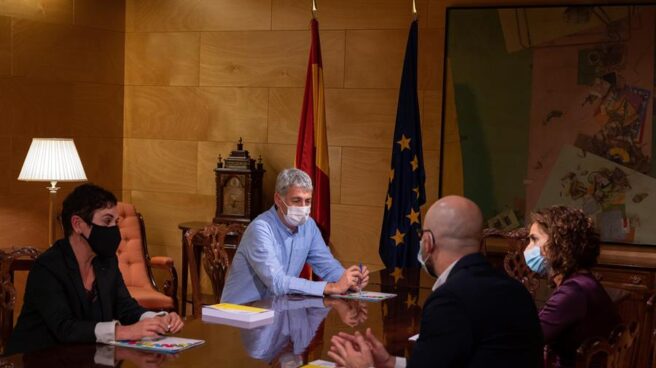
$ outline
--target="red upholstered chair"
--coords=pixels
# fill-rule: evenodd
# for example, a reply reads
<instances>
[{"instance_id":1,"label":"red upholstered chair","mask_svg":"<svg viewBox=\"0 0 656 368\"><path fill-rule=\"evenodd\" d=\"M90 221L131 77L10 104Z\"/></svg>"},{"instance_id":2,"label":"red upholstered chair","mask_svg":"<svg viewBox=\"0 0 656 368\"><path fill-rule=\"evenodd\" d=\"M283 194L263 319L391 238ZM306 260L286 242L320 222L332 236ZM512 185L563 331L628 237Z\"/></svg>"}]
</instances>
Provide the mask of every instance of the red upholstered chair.
<instances>
[{"instance_id":1,"label":"red upholstered chair","mask_svg":"<svg viewBox=\"0 0 656 368\"><path fill-rule=\"evenodd\" d=\"M122 240L117 252L119 267L126 285L131 295L143 307L150 310L158 311L162 310L169 311L178 311L177 289L177 275L172 258L160 256L150 257L148 252L144 222L142 217L132 204L119 202L117 206L119 214L118 226L121 232ZM164 269L169 272L170 279L166 280L162 288L158 288L152 273L152 268Z\"/></svg>"}]
</instances>

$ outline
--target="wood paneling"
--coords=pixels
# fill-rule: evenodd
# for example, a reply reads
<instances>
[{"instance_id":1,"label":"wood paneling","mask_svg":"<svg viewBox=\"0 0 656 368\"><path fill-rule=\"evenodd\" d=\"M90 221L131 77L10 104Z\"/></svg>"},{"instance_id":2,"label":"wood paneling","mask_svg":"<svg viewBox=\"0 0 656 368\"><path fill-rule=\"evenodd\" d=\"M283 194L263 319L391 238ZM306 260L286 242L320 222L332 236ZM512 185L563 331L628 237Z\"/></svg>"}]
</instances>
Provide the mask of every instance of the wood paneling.
<instances>
[{"instance_id":1,"label":"wood paneling","mask_svg":"<svg viewBox=\"0 0 656 368\"><path fill-rule=\"evenodd\" d=\"M328 130L329 144L340 146L389 148L392 142L396 113L396 106L398 90L394 89L328 89L326 93L326 110Z\"/></svg>"},{"instance_id":2,"label":"wood paneling","mask_svg":"<svg viewBox=\"0 0 656 368\"><path fill-rule=\"evenodd\" d=\"M196 170L197 166L197 142L165 140L136 139L124 139L124 167L123 188L134 190L176 193L195 193L197 186Z\"/></svg>"},{"instance_id":3,"label":"wood paneling","mask_svg":"<svg viewBox=\"0 0 656 368\"><path fill-rule=\"evenodd\" d=\"M391 153L390 149L358 148L344 147L342 151L342 187L341 204L373 206L383 206L385 201L385 197L388 186L390 169Z\"/></svg>"},{"instance_id":4,"label":"wood paneling","mask_svg":"<svg viewBox=\"0 0 656 368\"><path fill-rule=\"evenodd\" d=\"M346 265L360 263L380 265L382 264L378 254L378 247L382 222L383 206L378 207L374 206L355 206L342 204L342 205L331 205L331 242L333 246L332 250L334 255Z\"/></svg>"},{"instance_id":5,"label":"wood paneling","mask_svg":"<svg viewBox=\"0 0 656 368\"><path fill-rule=\"evenodd\" d=\"M123 173L123 156L122 152L123 148L123 138L91 138L79 137L75 139L75 143L89 181L94 183L114 192L116 194L120 193Z\"/></svg>"},{"instance_id":6,"label":"wood paneling","mask_svg":"<svg viewBox=\"0 0 656 368\"><path fill-rule=\"evenodd\" d=\"M123 83L123 62L124 37L122 33L68 25L50 24L25 20L13 20L13 43L12 62L14 75L47 80L68 81L95 82L119 84Z\"/></svg>"},{"instance_id":7,"label":"wood paneling","mask_svg":"<svg viewBox=\"0 0 656 368\"><path fill-rule=\"evenodd\" d=\"M362 30L354 31L348 30L346 36L345 88L399 88L406 42L408 35L408 30Z\"/></svg>"},{"instance_id":8,"label":"wood paneling","mask_svg":"<svg viewBox=\"0 0 656 368\"><path fill-rule=\"evenodd\" d=\"M277 143L296 144L299 126L304 90L303 88L271 88L269 89L268 128L268 142L273 143Z\"/></svg>"},{"instance_id":9,"label":"wood paneling","mask_svg":"<svg viewBox=\"0 0 656 368\"><path fill-rule=\"evenodd\" d=\"M109 1L87 0L75 0L75 5L74 9L75 15L75 24L89 27L106 29L121 32L125 32L125 5L124 1Z\"/></svg>"},{"instance_id":10,"label":"wood paneling","mask_svg":"<svg viewBox=\"0 0 656 368\"><path fill-rule=\"evenodd\" d=\"M125 138L132 138L172 139L185 140L200 140L208 133L209 117L208 107L198 87L137 86L125 86Z\"/></svg>"},{"instance_id":11,"label":"wood paneling","mask_svg":"<svg viewBox=\"0 0 656 368\"><path fill-rule=\"evenodd\" d=\"M151 85L192 86L198 85L199 77L200 34L192 32L184 33L127 33L125 45L126 51L125 83L131 85Z\"/></svg>"},{"instance_id":12,"label":"wood paneling","mask_svg":"<svg viewBox=\"0 0 656 368\"><path fill-rule=\"evenodd\" d=\"M3 0L0 4L0 14L17 18L29 19L37 21L66 24L72 24L74 17L75 0Z\"/></svg>"},{"instance_id":13,"label":"wood paneling","mask_svg":"<svg viewBox=\"0 0 656 368\"><path fill-rule=\"evenodd\" d=\"M267 126L268 90L264 88L222 88L202 87L202 92L207 104L209 113L209 128L206 140L237 142L241 136L245 142L257 142L262 143L267 142Z\"/></svg>"},{"instance_id":14,"label":"wood paneling","mask_svg":"<svg viewBox=\"0 0 656 368\"><path fill-rule=\"evenodd\" d=\"M7 17L0 17L0 76L7 76L11 74L11 18Z\"/></svg>"},{"instance_id":15,"label":"wood paneling","mask_svg":"<svg viewBox=\"0 0 656 368\"><path fill-rule=\"evenodd\" d=\"M181 243L181 232L177 227L179 223L189 221L211 221L214 209L214 196L185 193L175 193L153 192L134 190L131 195L132 202L136 208L144 217L147 233L148 241L154 245L180 247Z\"/></svg>"},{"instance_id":16,"label":"wood paneling","mask_svg":"<svg viewBox=\"0 0 656 368\"><path fill-rule=\"evenodd\" d=\"M333 0L317 2L318 14L322 29L330 30L337 29L403 29L408 27L412 18L412 2L395 0ZM303 29L307 26L311 11L311 2L303 0L273 0L273 29ZM428 11L428 0L416 0L418 13L420 17Z\"/></svg>"},{"instance_id":17,"label":"wood paneling","mask_svg":"<svg viewBox=\"0 0 656 368\"><path fill-rule=\"evenodd\" d=\"M128 8L126 16L127 32L185 31L263 30L269 30L271 25L271 0L203 0L181 1L142 0L128 1Z\"/></svg>"},{"instance_id":18,"label":"wood paneling","mask_svg":"<svg viewBox=\"0 0 656 368\"><path fill-rule=\"evenodd\" d=\"M425 91L423 94L423 108L421 118L422 140L423 149L428 150L439 150L440 144L442 100L442 95L441 91Z\"/></svg>"},{"instance_id":19,"label":"wood paneling","mask_svg":"<svg viewBox=\"0 0 656 368\"><path fill-rule=\"evenodd\" d=\"M126 86L125 137L142 138L177 139L223 141L236 141L241 137L247 142L267 142L267 116L268 90L261 88L170 87L146 86Z\"/></svg>"},{"instance_id":20,"label":"wood paneling","mask_svg":"<svg viewBox=\"0 0 656 368\"><path fill-rule=\"evenodd\" d=\"M304 87L306 74L310 36L308 31L270 31L268 32L209 32L201 34L201 51L200 84L214 86L253 86L276 87ZM322 52L325 84L329 87L341 87L343 83L344 31L321 32Z\"/></svg>"}]
</instances>

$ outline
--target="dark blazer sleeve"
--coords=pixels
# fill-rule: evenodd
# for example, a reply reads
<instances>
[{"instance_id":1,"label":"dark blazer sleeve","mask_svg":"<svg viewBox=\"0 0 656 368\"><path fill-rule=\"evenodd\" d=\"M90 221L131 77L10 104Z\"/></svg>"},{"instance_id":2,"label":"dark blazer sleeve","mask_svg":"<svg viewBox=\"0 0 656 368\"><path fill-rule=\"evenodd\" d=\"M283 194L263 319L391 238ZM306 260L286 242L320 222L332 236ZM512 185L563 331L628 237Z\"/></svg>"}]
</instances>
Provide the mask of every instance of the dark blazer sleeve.
<instances>
[{"instance_id":1,"label":"dark blazer sleeve","mask_svg":"<svg viewBox=\"0 0 656 368\"><path fill-rule=\"evenodd\" d=\"M58 341L64 343L87 342L95 342L95 322L76 319L70 308L69 300L59 279L49 271L37 262L33 266L29 274L26 287L25 298L33 300L33 306L41 316L47 327L54 335Z\"/></svg>"},{"instance_id":2,"label":"dark blazer sleeve","mask_svg":"<svg viewBox=\"0 0 656 368\"><path fill-rule=\"evenodd\" d=\"M451 293L440 290L432 298L426 306L422 319L419 338L411 355L408 366L409 368L432 367L463 367L467 364L465 358L469 356L473 340L470 323L463 306Z\"/></svg>"},{"instance_id":3,"label":"dark blazer sleeve","mask_svg":"<svg viewBox=\"0 0 656 368\"><path fill-rule=\"evenodd\" d=\"M122 325L129 325L138 322L142 314L146 312L146 310L138 304L134 298L132 298L124 282L122 275L119 270L117 261L112 265L115 269L115 288L116 292L115 297L115 305L116 317Z\"/></svg>"}]
</instances>

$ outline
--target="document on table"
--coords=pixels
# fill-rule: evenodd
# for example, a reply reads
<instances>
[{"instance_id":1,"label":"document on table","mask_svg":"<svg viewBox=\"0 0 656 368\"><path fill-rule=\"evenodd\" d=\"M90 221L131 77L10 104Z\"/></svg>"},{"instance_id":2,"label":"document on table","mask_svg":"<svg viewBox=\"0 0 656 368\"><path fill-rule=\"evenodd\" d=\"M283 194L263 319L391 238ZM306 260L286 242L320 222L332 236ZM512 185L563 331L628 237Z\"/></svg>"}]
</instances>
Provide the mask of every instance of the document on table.
<instances>
[{"instance_id":1,"label":"document on table","mask_svg":"<svg viewBox=\"0 0 656 368\"><path fill-rule=\"evenodd\" d=\"M365 301L378 302L398 296L395 294L385 293L369 291L363 291L361 292L353 292L345 294L340 294L330 295L333 297L346 299L359 300Z\"/></svg>"},{"instance_id":2,"label":"document on table","mask_svg":"<svg viewBox=\"0 0 656 368\"><path fill-rule=\"evenodd\" d=\"M206 341L192 339L173 337L160 337L162 338L135 340L119 340L108 343L115 346L117 346L157 352L173 354L202 344Z\"/></svg>"}]
</instances>

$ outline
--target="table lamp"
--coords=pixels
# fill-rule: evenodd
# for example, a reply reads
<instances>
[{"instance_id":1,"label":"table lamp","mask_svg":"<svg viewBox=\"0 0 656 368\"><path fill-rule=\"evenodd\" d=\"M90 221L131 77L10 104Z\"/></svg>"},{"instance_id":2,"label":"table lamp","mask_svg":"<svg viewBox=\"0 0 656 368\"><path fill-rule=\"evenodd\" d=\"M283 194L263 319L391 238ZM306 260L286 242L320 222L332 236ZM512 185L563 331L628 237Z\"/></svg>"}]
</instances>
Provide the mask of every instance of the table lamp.
<instances>
[{"instance_id":1,"label":"table lamp","mask_svg":"<svg viewBox=\"0 0 656 368\"><path fill-rule=\"evenodd\" d=\"M75 145L73 139L45 138L33 138L33 139L19 175L18 180L23 181L41 181L50 182L50 186L45 188L49 190L50 195L49 210L49 245L52 245L54 240L55 218L53 214L54 207L57 191L60 188L56 186L57 182L67 182L86 181L87 178Z\"/></svg>"}]
</instances>

